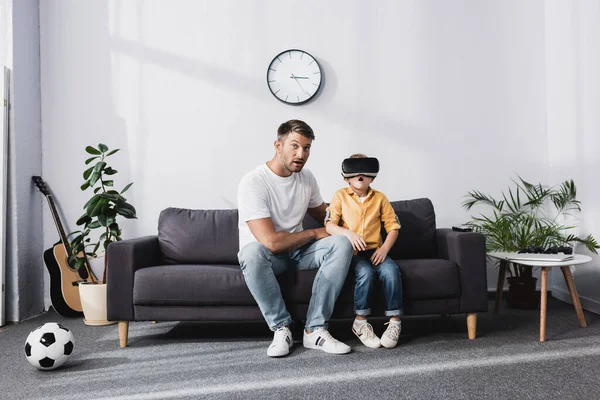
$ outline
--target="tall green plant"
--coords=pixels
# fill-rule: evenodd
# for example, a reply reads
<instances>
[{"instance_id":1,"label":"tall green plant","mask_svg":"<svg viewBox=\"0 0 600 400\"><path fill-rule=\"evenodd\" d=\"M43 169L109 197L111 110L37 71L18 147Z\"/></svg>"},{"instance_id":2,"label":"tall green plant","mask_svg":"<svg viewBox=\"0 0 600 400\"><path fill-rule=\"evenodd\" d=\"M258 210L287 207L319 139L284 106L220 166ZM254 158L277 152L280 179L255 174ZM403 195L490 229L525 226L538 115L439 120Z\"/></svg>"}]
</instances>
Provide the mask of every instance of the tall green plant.
<instances>
[{"instance_id":1,"label":"tall green plant","mask_svg":"<svg viewBox=\"0 0 600 400\"><path fill-rule=\"evenodd\" d=\"M70 264L78 269L86 266L87 257L95 257L106 250L110 243L121 240L121 230L117 221L119 215L128 219L133 219L137 218L135 209L123 195L134 183L129 183L120 192L113 189L114 182L112 176L119 172L107 164L106 159L119 151L119 149L110 150L105 144L99 144L97 148L88 145L84 150L92 156L84 161L86 165L96 162L83 172L84 183L80 187L81 191L92 190L93 194L83 207L84 213L76 222L76 226L81 226L81 230L76 231L69 234L71 251L69 258ZM103 231L95 241L90 236L95 229ZM107 258L105 255L102 283L106 283L106 274ZM93 282L97 283L93 273L89 273Z\"/></svg>"},{"instance_id":2,"label":"tall green plant","mask_svg":"<svg viewBox=\"0 0 600 400\"><path fill-rule=\"evenodd\" d=\"M567 180L557 187L551 187L540 184L534 185L520 178L513 180L516 188L508 188L508 194L502 191L502 198L498 200L479 191L470 191L462 205L468 212L474 205L482 205L491 207L491 215L474 217L465 224L475 231L483 233L486 237L487 251L494 251L517 252L527 247L536 246L544 248L555 246L571 246L577 242L582 243L587 249L596 254L600 247L595 238L590 234L585 239L566 232L575 226L564 225L561 221L572 213L581 211L580 203L576 198L576 187L573 180ZM531 268L513 266L512 275L531 275Z\"/></svg>"}]
</instances>

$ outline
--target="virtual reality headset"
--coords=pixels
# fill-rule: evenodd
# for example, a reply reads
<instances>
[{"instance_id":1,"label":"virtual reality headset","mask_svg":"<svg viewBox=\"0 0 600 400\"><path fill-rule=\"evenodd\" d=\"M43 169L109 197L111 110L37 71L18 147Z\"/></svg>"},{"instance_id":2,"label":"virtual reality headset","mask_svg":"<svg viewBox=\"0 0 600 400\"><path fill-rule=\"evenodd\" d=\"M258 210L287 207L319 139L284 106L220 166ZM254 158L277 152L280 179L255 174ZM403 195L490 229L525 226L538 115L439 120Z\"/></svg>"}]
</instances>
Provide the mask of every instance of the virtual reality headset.
<instances>
[{"instance_id":1,"label":"virtual reality headset","mask_svg":"<svg viewBox=\"0 0 600 400\"><path fill-rule=\"evenodd\" d=\"M367 157L369 158L347 158L343 160L342 165L342 176L345 178L349 178L354 177L360 175L366 175L364 176L375 178L379 170L379 163L377 158Z\"/></svg>"}]
</instances>

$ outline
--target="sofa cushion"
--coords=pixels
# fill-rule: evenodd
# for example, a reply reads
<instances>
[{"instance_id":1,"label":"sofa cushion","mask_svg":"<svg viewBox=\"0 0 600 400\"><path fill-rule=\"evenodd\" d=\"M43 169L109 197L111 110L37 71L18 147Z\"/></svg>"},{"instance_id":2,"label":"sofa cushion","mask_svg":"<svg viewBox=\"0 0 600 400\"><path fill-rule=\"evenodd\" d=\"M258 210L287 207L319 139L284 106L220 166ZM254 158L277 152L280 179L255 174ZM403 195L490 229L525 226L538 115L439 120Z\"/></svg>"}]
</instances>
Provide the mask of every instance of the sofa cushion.
<instances>
[{"instance_id":1,"label":"sofa cushion","mask_svg":"<svg viewBox=\"0 0 600 400\"><path fill-rule=\"evenodd\" d=\"M401 273L403 288L403 299L407 300L460 298L460 286L458 265L451 261L440 259L415 259L413 260L397 260ZM312 285L318 270L297 271L295 292L293 298L299 303L309 303L312 293ZM341 292L336 303L349 303L353 305L355 276L352 268L349 272ZM374 284L371 299L373 309L381 309L385 304L385 295L381 284L378 279Z\"/></svg>"},{"instance_id":2,"label":"sofa cushion","mask_svg":"<svg viewBox=\"0 0 600 400\"><path fill-rule=\"evenodd\" d=\"M166 264L204 264L238 264L237 254L239 246L238 231L238 213L236 209L228 210L194 210L179 208L167 208L160 213L158 227L158 237L160 249Z\"/></svg>"},{"instance_id":3,"label":"sofa cushion","mask_svg":"<svg viewBox=\"0 0 600 400\"><path fill-rule=\"evenodd\" d=\"M437 258L436 230L435 215L431 201L426 198L390 202L400 222L401 226L398 238L388 254L393 260L427 258ZM385 239L386 233L382 228L382 234Z\"/></svg>"},{"instance_id":4,"label":"sofa cushion","mask_svg":"<svg viewBox=\"0 0 600 400\"><path fill-rule=\"evenodd\" d=\"M400 268L403 284L403 298L412 300L429 299L455 298L460 297L460 288L459 269L457 264L451 261L440 259L415 259L411 260L401 260L397 261Z\"/></svg>"},{"instance_id":5,"label":"sofa cushion","mask_svg":"<svg viewBox=\"0 0 600 400\"><path fill-rule=\"evenodd\" d=\"M239 265L227 265L207 264L203 265L191 264L177 264L143 268L136 271L134 279L133 303L137 305L172 306L255 306L256 304L247 286ZM292 292L289 287L292 283L290 280L291 274L283 274L277 277L284 293ZM283 298L287 300L287 294Z\"/></svg>"},{"instance_id":6,"label":"sofa cushion","mask_svg":"<svg viewBox=\"0 0 600 400\"><path fill-rule=\"evenodd\" d=\"M133 299L135 305L223 305L227 304L248 305L256 304L247 287L241 271L239 265L216 265L212 264L200 265L188 264L184 265L178 264L177 265L159 266L140 269L135 273Z\"/></svg>"}]
</instances>

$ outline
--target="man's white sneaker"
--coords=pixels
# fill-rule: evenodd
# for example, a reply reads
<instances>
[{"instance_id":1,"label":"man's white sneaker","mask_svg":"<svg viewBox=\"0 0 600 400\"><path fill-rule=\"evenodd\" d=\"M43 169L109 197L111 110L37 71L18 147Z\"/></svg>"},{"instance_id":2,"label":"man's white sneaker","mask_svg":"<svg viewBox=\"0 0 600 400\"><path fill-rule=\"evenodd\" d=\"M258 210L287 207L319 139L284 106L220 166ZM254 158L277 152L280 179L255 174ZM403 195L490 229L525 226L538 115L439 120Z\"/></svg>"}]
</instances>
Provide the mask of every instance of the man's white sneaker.
<instances>
[{"instance_id":1,"label":"man's white sneaker","mask_svg":"<svg viewBox=\"0 0 600 400\"><path fill-rule=\"evenodd\" d=\"M386 348L393 348L397 345L401 331L401 325L391 322L384 324L389 326L387 328L384 332L381 338L381 344Z\"/></svg>"},{"instance_id":2,"label":"man's white sneaker","mask_svg":"<svg viewBox=\"0 0 600 400\"><path fill-rule=\"evenodd\" d=\"M378 348L382 345L378 336L374 333L372 325L366 322L356 329L356 325L354 323L352 329L353 333L357 336L364 345L370 348Z\"/></svg>"},{"instance_id":3,"label":"man's white sneaker","mask_svg":"<svg viewBox=\"0 0 600 400\"><path fill-rule=\"evenodd\" d=\"M267 351L267 355L271 357L280 357L285 356L289 354L289 349L292 347L293 343L291 330L287 327L283 327L274 332L274 338Z\"/></svg>"},{"instance_id":4,"label":"man's white sneaker","mask_svg":"<svg viewBox=\"0 0 600 400\"><path fill-rule=\"evenodd\" d=\"M304 331L303 342L304 347L312 349L319 349L332 354L348 354L352 349L347 345L333 338L327 329L320 328L310 333Z\"/></svg>"}]
</instances>

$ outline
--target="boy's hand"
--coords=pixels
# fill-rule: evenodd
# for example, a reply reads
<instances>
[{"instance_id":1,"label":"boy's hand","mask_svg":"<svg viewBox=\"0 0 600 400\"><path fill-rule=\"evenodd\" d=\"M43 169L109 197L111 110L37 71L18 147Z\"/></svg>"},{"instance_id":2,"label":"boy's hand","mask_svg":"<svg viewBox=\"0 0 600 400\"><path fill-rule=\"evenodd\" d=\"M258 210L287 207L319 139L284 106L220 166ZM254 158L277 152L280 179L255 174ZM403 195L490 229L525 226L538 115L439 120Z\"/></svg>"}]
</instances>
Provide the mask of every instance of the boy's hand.
<instances>
[{"instance_id":1,"label":"boy's hand","mask_svg":"<svg viewBox=\"0 0 600 400\"><path fill-rule=\"evenodd\" d=\"M350 230L345 230L347 231L343 234L348 238L352 245L354 250L359 251L364 251L366 248L366 243L362 237L354 232Z\"/></svg>"},{"instance_id":2,"label":"boy's hand","mask_svg":"<svg viewBox=\"0 0 600 400\"><path fill-rule=\"evenodd\" d=\"M371 262L376 266L380 264L384 261L386 257L388 252L380 247L376 249L376 250L371 257Z\"/></svg>"}]
</instances>

